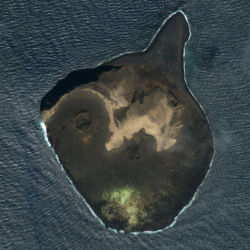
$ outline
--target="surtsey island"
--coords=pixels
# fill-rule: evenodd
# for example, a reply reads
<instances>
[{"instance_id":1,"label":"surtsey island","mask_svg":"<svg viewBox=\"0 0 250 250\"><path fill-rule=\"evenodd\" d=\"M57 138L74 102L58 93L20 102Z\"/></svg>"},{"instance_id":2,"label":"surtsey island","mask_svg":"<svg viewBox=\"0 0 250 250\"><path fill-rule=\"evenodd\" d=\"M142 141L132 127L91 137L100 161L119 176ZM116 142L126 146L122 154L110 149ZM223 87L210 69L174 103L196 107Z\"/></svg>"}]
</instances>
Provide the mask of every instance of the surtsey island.
<instances>
[{"instance_id":1,"label":"surtsey island","mask_svg":"<svg viewBox=\"0 0 250 250\"><path fill-rule=\"evenodd\" d=\"M107 62L97 67L74 71L58 82L54 88L48 92L41 102L41 115L47 131L48 138L66 172L71 179L77 189L106 227L127 232L155 231L169 226L180 212L191 200L206 174L213 156L213 138L208 122L202 110L189 91L186 85L184 75L184 47L190 35L188 24L182 12L177 12L166 21L151 43L147 50L131 54L126 54Z\"/></svg>"}]
</instances>

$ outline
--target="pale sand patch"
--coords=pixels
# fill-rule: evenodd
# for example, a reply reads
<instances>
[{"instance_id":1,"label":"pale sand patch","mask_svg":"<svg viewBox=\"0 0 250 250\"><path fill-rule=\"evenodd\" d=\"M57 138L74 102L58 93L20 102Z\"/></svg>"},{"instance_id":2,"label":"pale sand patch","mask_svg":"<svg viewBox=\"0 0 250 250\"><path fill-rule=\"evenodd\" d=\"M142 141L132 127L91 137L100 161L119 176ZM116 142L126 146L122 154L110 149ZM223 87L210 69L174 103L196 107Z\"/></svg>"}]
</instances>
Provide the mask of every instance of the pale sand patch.
<instances>
[{"instance_id":1,"label":"pale sand patch","mask_svg":"<svg viewBox=\"0 0 250 250\"><path fill-rule=\"evenodd\" d=\"M108 151L121 146L125 138L129 140L133 137L134 134L138 132L142 129L144 129L145 133L154 137L157 143L157 151L167 150L177 142L175 138L178 133L179 129L182 127L181 124L176 124L170 125L171 122L176 111L177 110L170 106L169 107L167 97L164 93L159 90L155 90L153 93L145 97L143 103L136 102L131 104L126 114L126 119L120 122L117 121L118 127L115 123L110 126L112 134L111 139L104 145ZM110 116L114 116L113 115L114 110L109 110Z\"/></svg>"},{"instance_id":2,"label":"pale sand patch","mask_svg":"<svg viewBox=\"0 0 250 250\"><path fill-rule=\"evenodd\" d=\"M110 120L109 129L112 134L109 140L105 145L107 151L120 147L124 141L125 138L129 140L133 137L133 135L143 129L144 129L145 133L154 137L157 144L156 150L159 152L168 149L176 143L176 137L182 126L180 123L171 124L172 119L177 112L181 112L181 110L168 105L167 95L159 89L157 89L147 96L145 96L143 103L136 102L131 104L124 98L126 89L123 88L124 84L120 84L116 88L113 86L112 90L109 90L109 98L107 98L97 91L93 89L85 89L85 91L89 91L95 94L103 100ZM121 121L115 120L114 112L124 107L128 107L125 119Z\"/></svg>"},{"instance_id":3,"label":"pale sand patch","mask_svg":"<svg viewBox=\"0 0 250 250\"><path fill-rule=\"evenodd\" d=\"M80 91L92 93L103 101L109 117L109 129L112 134L108 142L105 143L105 147L107 151L120 147L123 143L125 138L128 140L132 138L134 134L138 132L142 129L144 129L145 133L154 137L157 144L156 150L159 152L168 149L176 143L176 137L182 126L180 123L176 122L171 124L174 116L182 110L168 105L168 99L166 93L159 89L155 89L150 95L144 97L142 104L138 101L131 103L128 102L125 97L131 90L131 86L128 86L127 81L120 81L119 84L113 85L108 87L101 83L97 85L104 89L110 95L107 97L94 88L96 84L91 84L83 87L77 88L61 97L59 101L49 110L43 111L42 116L45 123L54 115L61 104L69 99L73 96L75 91L79 92ZM121 121L115 119L115 111L128 106L125 119Z\"/></svg>"}]
</instances>

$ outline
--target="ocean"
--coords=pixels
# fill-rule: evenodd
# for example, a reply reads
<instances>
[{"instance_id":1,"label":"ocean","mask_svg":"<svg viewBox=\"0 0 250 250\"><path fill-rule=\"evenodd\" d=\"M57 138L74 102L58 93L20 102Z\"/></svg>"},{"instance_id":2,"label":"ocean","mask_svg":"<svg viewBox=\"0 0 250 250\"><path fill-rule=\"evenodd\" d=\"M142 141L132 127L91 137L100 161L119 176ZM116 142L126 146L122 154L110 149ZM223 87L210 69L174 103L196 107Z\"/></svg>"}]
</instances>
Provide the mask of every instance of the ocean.
<instances>
[{"instance_id":1,"label":"ocean","mask_svg":"<svg viewBox=\"0 0 250 250\"><path fill-rule=\"evenodd\" d=\"M0 249L127 249L250 249L250 166L249 162L250 134L250 1L244 0L159 1L100 0L64 1L39 1L3 0L0 4L0 113L1 117L0 130L0 195ZM41 126L40 103L43 96L61 79L74 70L93 67L116 56L124 53L141 51L146 48L165 19L178 10L182 10L187 17L191 31L191 36L185 48L185 77L189 88L204 110L213 131L215 152L209 172L199 189L192 204L178 218L173 227L154 234L121 234L107 229L93 215L62 169L53 151L46 143L43 130Z\"/></svg>"}]
</instances>

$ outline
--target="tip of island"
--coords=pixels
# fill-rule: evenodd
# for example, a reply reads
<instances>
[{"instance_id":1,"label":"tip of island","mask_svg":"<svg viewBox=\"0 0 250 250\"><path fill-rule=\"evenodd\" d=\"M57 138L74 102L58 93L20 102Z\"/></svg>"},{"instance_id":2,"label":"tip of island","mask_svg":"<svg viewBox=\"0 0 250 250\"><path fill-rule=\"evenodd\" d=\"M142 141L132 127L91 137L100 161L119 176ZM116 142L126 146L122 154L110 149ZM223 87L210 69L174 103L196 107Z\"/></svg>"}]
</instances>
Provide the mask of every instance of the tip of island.
<instances>
[{"instance_id":1,"label":"tip of island","mask_svg":"<svg viewBox=\"0 0 250 250\"><path fill-rule=\"evenodd\" d=\"M206 174L213 156L213 140L211 130L203 111L190 92L186 84L184 74L184 47L190 35L188 24L183 12L175 12L163 25L150 44L148 48L141 52L125 54L94 68L90 68L74 71L58 82L42 99L40 108L42 119L46 127L48 139L67 174L77 189L97 216L101 219L105 226L119 231L130 232L156 231L170 225L183 208L190 202Z\"/></svg>"}]
</instances>

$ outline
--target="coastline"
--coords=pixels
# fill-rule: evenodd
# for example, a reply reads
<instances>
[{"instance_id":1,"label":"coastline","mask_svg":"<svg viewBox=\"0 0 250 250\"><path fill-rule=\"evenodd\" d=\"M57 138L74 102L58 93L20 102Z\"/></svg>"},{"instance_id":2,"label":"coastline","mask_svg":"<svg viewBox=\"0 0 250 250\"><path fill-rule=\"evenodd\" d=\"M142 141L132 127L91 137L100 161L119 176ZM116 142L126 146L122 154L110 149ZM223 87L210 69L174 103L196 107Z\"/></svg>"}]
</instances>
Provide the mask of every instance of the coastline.
<instances>
[{"instance_id":1,"label":"coastline","mask_svg":"<svg viewBox=\"0 0 250 250\"><path fill-rule=\"evenodd\" d=\"M175 224L178 218L184 211L187 208L191 205L199 189L206 177L204 177L203 181L201 183L198 187L197 190L192 197L188 204L185 205L178 213L174 218L172 223L164 228L165 229L162 229L151 231L135 232L130 232L134 234L143 233L153 233L161 231L171 227ZM183 68L182 66L183 71L184 83L188 90L188 88L185 77L185 48L186 44L190 38L191 36L190 28L189 31L190 32L187 40L184 44L183 49L182 62ZM151 44L153 44L154 38L157 37L158 33L160 35L159 31L161 31L161 29L167 21L168 19L172 17L175 13L174 13L164 21L162 25L156 33L156 34L149 45L148 48L144 49L143 51L138 53L139 54L143 52L147 51L147 49L151 47ZM105 225L100 218L99 218L91 208L91 206L85 201L91 211L91 213L99 219L103 225ZM202 110L204 115L204 111L203 110L194 97L191 91L189 89L189 93L191 93L192 97ZM110 66L110 64L114 59L112 59L112 60L108 62L103 64L103 65L107 66L106 65ZM126 56L131 54L127 54L120 55L117 57L114 58L118 59L124 55ZM210 167L212 162L213 157L212 156L211 161L208 170L209 170ZM121 232L122 230L117 231L117 230L113 229L117 232ZM204 176L207 176L208 171L207 171L206 175ZM83 195L78 191L81 196ZM187 19L185 15L184 16L186 19L187 22ZM116 68L117 66L116 64L114 67ZM75 187L72 181L72 185ZM114 66L112 64L111 67L113 67ZM213 156L214 154L214 149L213 151ZM120 67L119 64L118 67ZM59 162L59 157L58 160ZM189 28L189 24L188 27Z\"/></svg>"}]
</instances>

